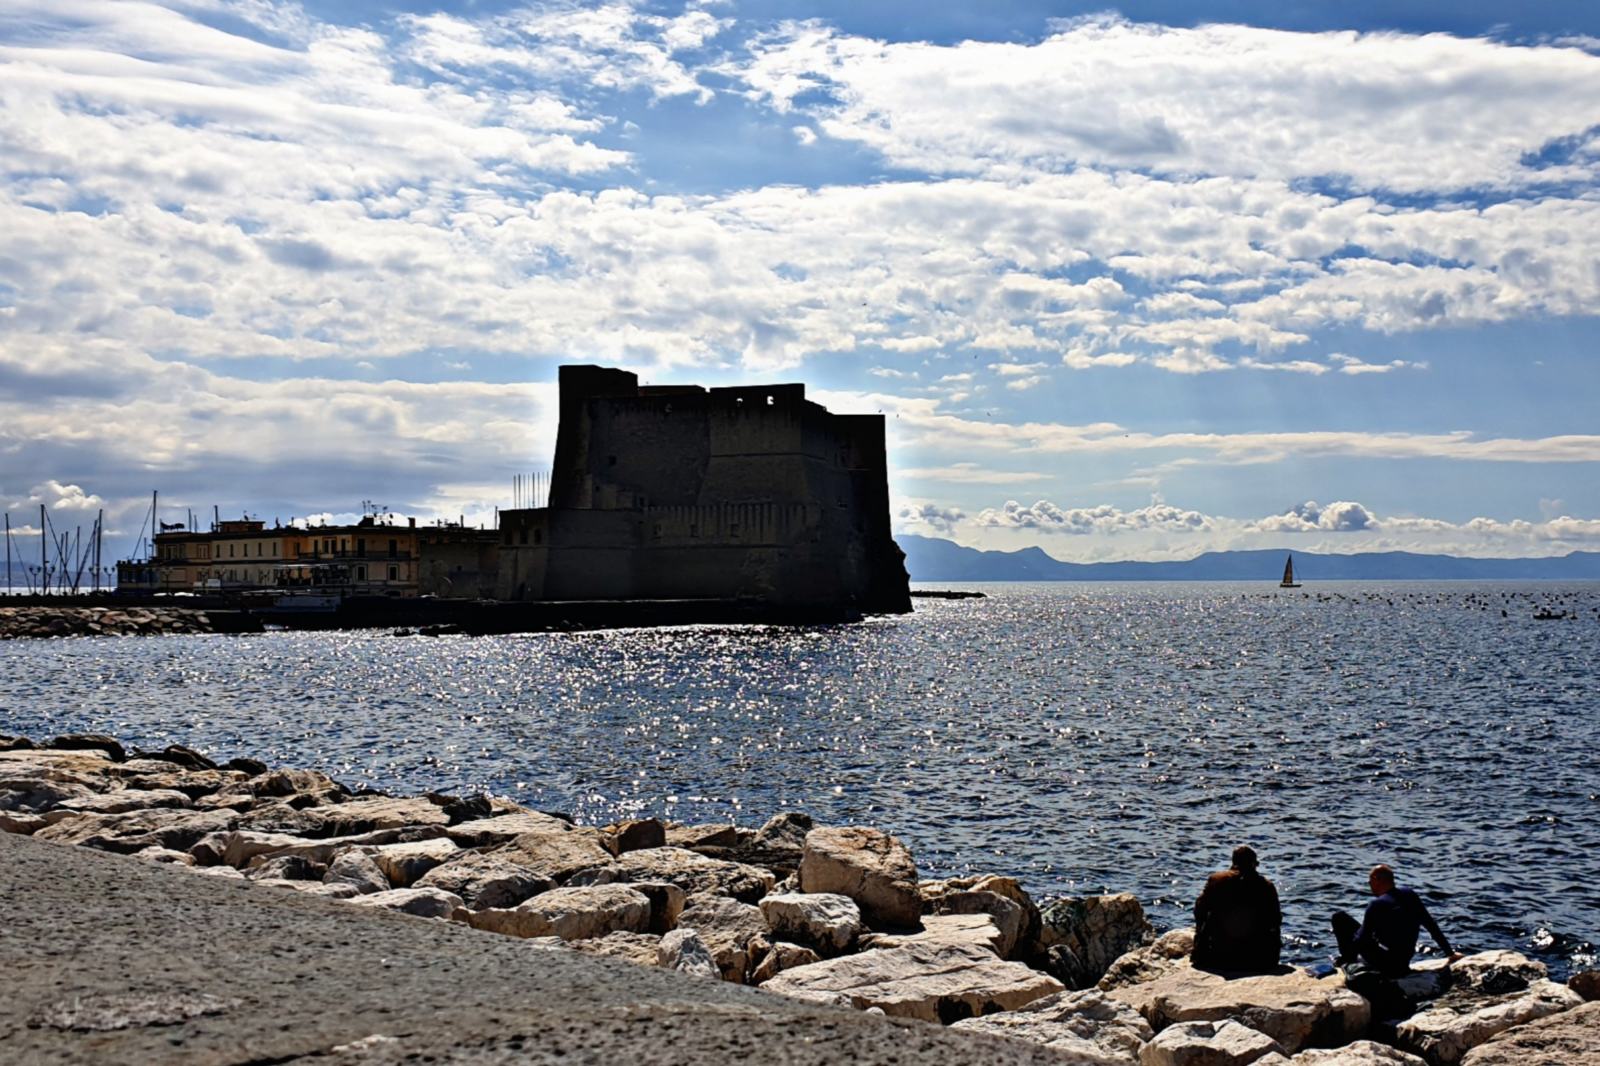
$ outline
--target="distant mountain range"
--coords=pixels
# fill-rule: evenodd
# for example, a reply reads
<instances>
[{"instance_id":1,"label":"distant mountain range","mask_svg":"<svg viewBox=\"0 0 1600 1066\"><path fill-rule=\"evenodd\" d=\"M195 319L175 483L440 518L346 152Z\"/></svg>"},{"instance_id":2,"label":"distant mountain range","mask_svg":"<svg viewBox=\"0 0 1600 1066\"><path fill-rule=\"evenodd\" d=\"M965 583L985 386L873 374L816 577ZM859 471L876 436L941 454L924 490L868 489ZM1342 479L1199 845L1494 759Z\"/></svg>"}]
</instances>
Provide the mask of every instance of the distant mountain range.
<instances>
[{"instance_id":1,"label":"distant mountain range","mask_svg":"<svg viewBox=\"0 0 1600 1066\"><path fill-rule=\"evenodd\" d=\"M1213 551L1186 561L1077 563L1059 561L1037 547L1011 551L987 551L965 547L947 540L902 534L895 538L905 552L912 581L1038 581L1203 580L1276 581L1282 573L1288 550ZM1574 552L1558 557L1513 559L1461 557L1400 552L1325 554L1293 551L1296 580L1307 582L1323 580L1462 580L1523 579L1600 579L1600 552Z\"/></svg>"}]
</instances>

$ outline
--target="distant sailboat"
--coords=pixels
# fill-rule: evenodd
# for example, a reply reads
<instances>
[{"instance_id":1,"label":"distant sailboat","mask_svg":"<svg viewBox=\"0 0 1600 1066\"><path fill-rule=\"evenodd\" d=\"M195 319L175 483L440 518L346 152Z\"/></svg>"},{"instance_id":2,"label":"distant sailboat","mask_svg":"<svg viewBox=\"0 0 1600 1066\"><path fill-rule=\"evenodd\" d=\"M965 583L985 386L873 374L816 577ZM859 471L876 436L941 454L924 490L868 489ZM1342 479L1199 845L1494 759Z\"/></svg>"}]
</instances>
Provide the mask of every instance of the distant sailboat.
<instances>
[{"instance_id":1,"label":"distant sailboat","mask_svg":"<svg viewBox=\"0 0 1600 1066\"><path fill-rule=\"evenodd\" d=\"M1295 582L1292 563L1292 555L1287 557L1282 579L1280 583L1280 587L1285 588L1297 588L1301 587L1299 583Z\"/></svg>"}]
</instances>

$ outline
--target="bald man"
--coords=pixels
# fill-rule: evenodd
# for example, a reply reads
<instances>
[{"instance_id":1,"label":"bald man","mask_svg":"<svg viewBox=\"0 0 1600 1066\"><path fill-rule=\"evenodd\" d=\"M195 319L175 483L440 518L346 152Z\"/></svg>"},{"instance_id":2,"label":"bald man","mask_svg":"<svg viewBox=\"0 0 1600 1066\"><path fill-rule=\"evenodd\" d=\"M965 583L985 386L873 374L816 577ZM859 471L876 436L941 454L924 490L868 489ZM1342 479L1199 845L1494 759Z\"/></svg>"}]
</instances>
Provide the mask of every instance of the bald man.
<instances>
[{"instance_id":1,"label":"bald man","mask_svg":"<svg viewBox=\"0 0 1600 1066\"><path fill-rule=\"evenodd\" d=\"M1416 892L1397 885L1394 870L1381 863L1369 873L1369 886L1374 898L1360 923L1342 910L1331 917L1340 952L1337 965L1346 966L1359 959L1378 972L1392 977L1407 974L1417 948L1419 930L1425 928L1447 956L1447 965L1461 957L1452 947Z\"/></svg>"}]
</instances>

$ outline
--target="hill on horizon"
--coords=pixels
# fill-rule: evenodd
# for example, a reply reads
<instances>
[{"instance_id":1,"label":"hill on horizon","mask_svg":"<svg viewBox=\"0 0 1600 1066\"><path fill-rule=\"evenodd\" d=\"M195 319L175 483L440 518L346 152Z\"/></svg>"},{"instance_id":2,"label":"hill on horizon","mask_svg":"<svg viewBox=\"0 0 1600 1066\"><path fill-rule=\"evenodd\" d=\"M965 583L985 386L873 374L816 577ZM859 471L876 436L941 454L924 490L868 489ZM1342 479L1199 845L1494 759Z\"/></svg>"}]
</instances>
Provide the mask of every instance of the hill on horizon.
<instances>
[{"instance_id":1,"label":"hill on horizon","mask_svg":"<svg viewBox=\"0 0 1600 1066\"><path fill-rule=\"evenodd\" d=\"M1280 577L1285 557L1293 555L1297 580L1442 580L1567 579L1600 580L1600 552L1574 552L1558 557L1532 558L1476 558L1397 551L1341 554L1269 549L1211 552L1183 561L1128 561L1089 563L1064 563L1035 546L1013 551L979 550L942 539L905 534L895 537L906 554L907 568L913 581L1025 581L1210 580L1269 581Z\"/></svg>"}]
</instances>

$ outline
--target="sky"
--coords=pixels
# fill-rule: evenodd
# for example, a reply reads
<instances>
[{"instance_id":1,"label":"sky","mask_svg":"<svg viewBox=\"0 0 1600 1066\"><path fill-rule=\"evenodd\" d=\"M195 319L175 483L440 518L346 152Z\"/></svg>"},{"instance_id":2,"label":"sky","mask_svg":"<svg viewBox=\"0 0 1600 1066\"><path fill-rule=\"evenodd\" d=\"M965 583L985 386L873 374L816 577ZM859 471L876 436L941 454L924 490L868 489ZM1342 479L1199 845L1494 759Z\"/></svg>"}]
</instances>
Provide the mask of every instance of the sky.
<instances>
[{"instance_id":1,"label":"sky","mask_svg":"<svg viewBox=\"0 0 1600 1066\"><path fill-rule=\"evenodd\" d=\"M167 522L193 512L281 519L360 514L365 504L421 517L491 522L517 475L549 468L557 366L577 362L628 367L650 383L752 384L797 380L831 410L886 415L895 529L985 548L1039 547L1062 560L1163 559L1242 547L1528 556L1600 549L1600 12L1592 3L1207 2L918 4L895 2L534 3L0 0L0 503L25 537L44 502L59 529L107 515L108 555L132 549L154 489Z\"/></svg>"}]
</instances>

